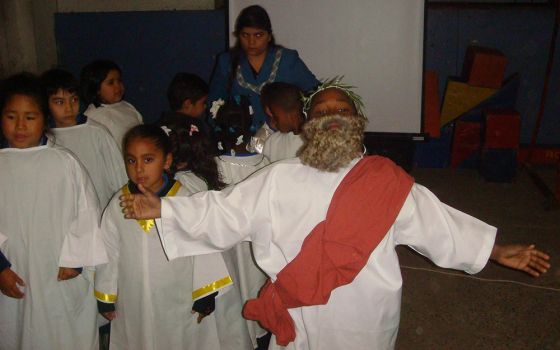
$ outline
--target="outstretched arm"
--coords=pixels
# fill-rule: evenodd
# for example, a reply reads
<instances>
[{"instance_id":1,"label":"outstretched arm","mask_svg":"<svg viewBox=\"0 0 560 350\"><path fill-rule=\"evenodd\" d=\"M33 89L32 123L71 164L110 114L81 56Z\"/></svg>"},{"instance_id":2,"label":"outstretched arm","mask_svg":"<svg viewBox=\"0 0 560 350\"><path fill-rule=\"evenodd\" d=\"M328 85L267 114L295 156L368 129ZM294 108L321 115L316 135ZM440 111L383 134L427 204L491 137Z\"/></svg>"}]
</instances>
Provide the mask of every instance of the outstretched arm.
<instances>
[{"instance_id":1,"label":"outstretched arm","mask_svg":"<svg viewBox=\"0 0 560 350\"><path fill-rule=\"evenodd\" d=\"M538 277L541 273L546 273L550 267L549 256L543 252L535 248L535 245L531 245L527 246L523 245L508 245L502 246L495 244L491 254L490 259L501 265L514 269L523 271L534 277Z\"/></svg>"}]
</instances>

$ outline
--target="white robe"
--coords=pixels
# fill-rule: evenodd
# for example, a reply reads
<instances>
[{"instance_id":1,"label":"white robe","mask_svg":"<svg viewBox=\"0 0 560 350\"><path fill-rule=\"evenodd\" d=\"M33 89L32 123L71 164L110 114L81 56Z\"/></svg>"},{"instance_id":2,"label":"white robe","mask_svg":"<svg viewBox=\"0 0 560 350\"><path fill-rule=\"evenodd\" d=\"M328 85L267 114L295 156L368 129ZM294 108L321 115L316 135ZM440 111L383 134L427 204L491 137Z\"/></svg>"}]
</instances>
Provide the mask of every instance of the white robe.
<instances>
[{"instance_id":1,"label":"white robe","mask_svg":"<svg viewBox=\"0 0 560 350\"><path fill-rule=\"evenodd\" d=\"M440 266L476 273L485 266L492 250L496 229L470 216L443 204L425 187L414 184L395 222L372 254L367 264L350 284L334 289L327 305L309 306L289 310L296 326L296 339L286 349L342 350L389 349L394 348L399 322L402 280L395 246L401 244L408 245ZM303 241L316 224L325 219L334 191L347 173L357 161L335 173L323 172L300 163L298 158L275 163L257 172L227 193L213 192L200 193L188 198L171 198L162 200L161 219L157 219L164 248L169 258L206 253L228 249L241 240L251 239L255 258L260 267L274 280L278 272L299 253ZM269 349L278 348L273 336Z\"/></svg>"},{"instance_id":2,"label":"white robe","mask_svg":"<svg viewBox=\"0 0 560 350\"><path fill-rule=\"evenodd\" d=\"M118 146L106 128L102 125L88 118L87 123L64 128L53 128L52 131L55 137L54 142L72 151L82 163L88 172L91 178L99 199L102 210L107 205L113 194L121 188L128 181L124 164L123 157Z\"/></svg>"},{"instance_id":3,"label":"white robe","mask_svg":"<svg viewBox=\"0 0 560 350\"><path fill-rule=\"evenodd\" d=\"M95 278L95 294L98 299L105 302L116 302L116 317L111 323L110 349L150 349L157 350L162 349L243 350L251 347L245 322L241 316L242 303L238 291L232 287L231 279L221 254L217 253L202 255L195 257L185 257L171 261L166 258L155 226L145 232L136 220L127 220L123 218L118 197L120 191L109 204L103 215L102 229L109 257L109 263L98 267ZM191 313L193 301L216 291L219 291L214 312L197 324L197 315ZM193 193L182 186L176 195L185 196Z\"/></svg>"},{"instance_id":4,"label":"white robe","mask_svg":"<svg viewBox=\"0 0 560 350\"><path fill-rule=\"evenodd\" d=\"M300 134L294 136L293 132L285 133L279 132L275 132L266 139L262 153L272 162L296 157L298 151L304 143Z\"/></svg>"},{"instance_id":5,"label":"white robe","mask_svg":"<svg viewBox=\"0 0 560 350\"><path fill-rule=\"evenodd\" d=\"M259 291L266 281L266 275L256 265L252 255L250 242L241 242L232 248L222 253L227 262L231 264L235 277L239 282L239 286L242 298L244 302L250 299L257 297ZM220 156L215 158L218 165L218 169L222 177L222 181L229 185L233 185L242 181L256 171L271 163L263 154L255 154L257 155L239 157L229 156ZM254 347L258 347L256 339L266 334L266 331L257 322L253 321L247 320L247 324Z\"/></svg>"},{"instance_id":6,"label":"white robe","mask_svg":"<svg viewBox=\"0 0 560 350\"><path fill-rule=\"evenodd\" d=\"M97 197L88 175L79 162L65 149L49 145L23 149L6 148L0 150L0 230L7 239L0 248L12 265L11 269L20 276L27 286L23 288L25 295L23 299L16 299L0 294L0 349L65 349L72 350L83 349L92 350L98 347L96 302L93 293L92 269L86 267L106 262L106 256L98 225L100 213ZM58 267L84 267L82 274L68 281L57 281Z\"/></svg>"},{"instance_id":7,"label":"white robe","mask_svg":"<svg viewBox=\"0 0 560 350\"><path fill-rule=\"evenodd\" d=\"M232 156L222 155L215 158L218 168L220 174L223 182L229 185L235 184L243 180L256 171L271 163L266 157L261 154L254 154L256 155L242 156Z\"/></svg>"},{"instance_id":8,"label":"white robe","mask_svg":"<svg viewBox=\"0 0 560 350\"><path fill-rule=\"evenodd\" d=\"M205 181L200 178L191 171L180 171L175 174L175 179L183 184L184 187L191 193L195 193L208 190L208 187Z\"/></svg>"},{"instance_id":9,"label":"white robe","mask_svg":"<svg viewBox=\"0 0 560 350\"><path fill-rule=\"evenodd\" d=\"M117 144L120 150L122 150L122 144L124 136L128 130L135 126L144 123L141 115L134 106L123 100L122 101L108 105L102 103L100 107L96 107L91 103L83 114L100 124L104 125L110 132Z\"/></svg>"}]
</instances>

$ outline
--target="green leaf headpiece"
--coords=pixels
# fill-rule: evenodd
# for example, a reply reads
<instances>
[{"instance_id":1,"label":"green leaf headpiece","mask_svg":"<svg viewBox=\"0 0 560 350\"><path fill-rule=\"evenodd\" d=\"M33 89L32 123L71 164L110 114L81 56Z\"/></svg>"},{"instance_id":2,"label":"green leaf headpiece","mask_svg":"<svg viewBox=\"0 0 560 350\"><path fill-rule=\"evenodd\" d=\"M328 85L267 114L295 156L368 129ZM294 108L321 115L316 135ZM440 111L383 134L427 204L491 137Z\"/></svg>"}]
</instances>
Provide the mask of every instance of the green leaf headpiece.
<instances>
[{"instance_id":1,"label":"green leaf headpiece","mask_svg":"<svg viewBox=\"0 0 560 350\"><path fill-rule=\"evenodd\" d=\"M308 96L302 95L302 99L304 106L304 112L306 116L311 106L311 102L314 96L320 92L330 88L334 88L340 90L346 94L350 98L354 105L359 115L363 116L363 111L364 105L360 96L352 90L357 87L346 84L342 82L343 76L335 76L335 77L328 79L321 80L321 84L317 88L317 89L310 93Z\"/></svg>"}]
</instances>

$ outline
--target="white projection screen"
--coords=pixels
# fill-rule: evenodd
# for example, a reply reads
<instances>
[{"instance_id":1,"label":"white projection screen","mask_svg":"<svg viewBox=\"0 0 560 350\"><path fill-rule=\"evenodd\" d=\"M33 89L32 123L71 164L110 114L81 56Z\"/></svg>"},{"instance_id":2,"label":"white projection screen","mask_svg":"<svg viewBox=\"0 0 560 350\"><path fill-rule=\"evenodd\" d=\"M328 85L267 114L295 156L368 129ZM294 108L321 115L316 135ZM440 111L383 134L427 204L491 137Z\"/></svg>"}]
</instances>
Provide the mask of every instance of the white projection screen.
<instances>
[{"instance_id":1,"label":"white projection screen","mask_svg":"<svg viewBox=\"0 0 560 350\"><path fill-rule=\"evenodd\" d=\"M291 49L296 49L309 68L319 79L332 77L338 75L344 75L346 82L357 87L357 91L363 98L366 109L365 113L369 120L367 131L397 133L421 133L421 125L424 13L424 0L229 0L229 26L232 34L239 11L248 5L259 4L267 10L271 18L273 30L277 43ZM235 43L232 35L229 42Z\"/></svg>"}]
</instances>

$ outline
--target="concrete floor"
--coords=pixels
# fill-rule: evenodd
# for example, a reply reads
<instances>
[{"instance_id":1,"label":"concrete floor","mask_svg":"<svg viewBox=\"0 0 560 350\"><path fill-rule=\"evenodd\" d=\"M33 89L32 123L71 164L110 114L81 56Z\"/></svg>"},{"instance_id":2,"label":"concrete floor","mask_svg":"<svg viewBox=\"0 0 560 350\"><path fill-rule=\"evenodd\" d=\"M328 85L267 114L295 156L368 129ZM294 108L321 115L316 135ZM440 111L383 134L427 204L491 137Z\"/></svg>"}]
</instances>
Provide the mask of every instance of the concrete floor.
<instances>
[{"instance_id":1,"label":"concrete floor","mask_svg":"<svg viewBox=\"0 0 560 350\"><path fill-rule=\"evenodd\" d=\"M486 183L474 170L430 169L415 169L412 173L417 182L430 188L443 202L483 220L499 228L497 240L500 244L511 243L533 243L551 255L552 270L538 279L491 263L474 277L458 271L441 269L404 246L398 249L404 282L400 332L397 341L397 349L560 349L560 210L543 210L544 198L531 181L527 173L521 170L513 184ZM554 172L550 169L539 169L541 176L553 188Z\"/></svg>"}]
</instances>

